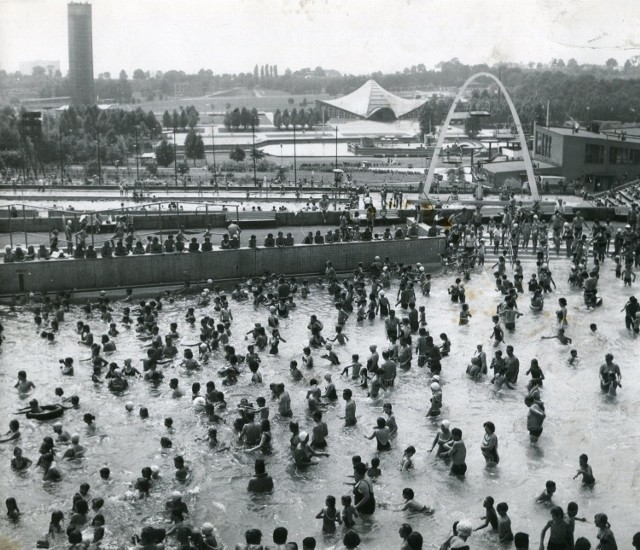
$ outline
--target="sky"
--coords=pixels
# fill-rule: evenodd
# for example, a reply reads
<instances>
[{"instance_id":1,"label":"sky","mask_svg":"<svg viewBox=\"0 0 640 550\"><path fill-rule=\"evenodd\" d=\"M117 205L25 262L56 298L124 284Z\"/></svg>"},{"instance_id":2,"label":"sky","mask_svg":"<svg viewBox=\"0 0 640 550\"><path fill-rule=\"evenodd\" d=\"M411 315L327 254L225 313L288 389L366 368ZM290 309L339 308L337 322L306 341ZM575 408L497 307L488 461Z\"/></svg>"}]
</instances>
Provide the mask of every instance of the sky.
<instances>
[{"instance_id":1,"label":"sky","mask_svg":"<svg viewBox=\"0 0 640 550\"><path fill-rule=\"evenodd\" d=\"M281 75L286 68L321 67L351 74L368 74L376 71L391 72L422 63L429 69L441 61L456 57L466 64L506 62L549 62L552 58L575 59L580 63L603 63L612 56L622 65L626 59L640 55L640 0L226 0L93 0L94 75L108 71L115 77L123 68L130 76L137 67L153 72L174 69L191 73L203 68L219 73L251 72L255 64L277 64ZM0 68L10 72L18 71L20 62L39 59L60 61L63 74L68 70L66 0L0 0Z\"/></svg>"}]
</instances>

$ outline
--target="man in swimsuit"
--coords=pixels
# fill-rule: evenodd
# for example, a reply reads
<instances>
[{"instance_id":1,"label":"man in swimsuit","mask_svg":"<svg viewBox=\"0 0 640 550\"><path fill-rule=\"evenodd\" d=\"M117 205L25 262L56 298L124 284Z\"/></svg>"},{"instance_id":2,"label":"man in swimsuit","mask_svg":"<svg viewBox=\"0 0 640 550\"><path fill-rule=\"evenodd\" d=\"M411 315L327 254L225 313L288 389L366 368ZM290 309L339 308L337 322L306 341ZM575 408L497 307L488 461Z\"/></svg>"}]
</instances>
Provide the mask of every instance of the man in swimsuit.
<instances>
[{"instance_id":1,"label":"man in swimsuit","mask_svg":"<svg viewBox=\"0 0 640 550\"><path fill-rule=\"evenodd\" d=\"M451 431L452 437L452 441L449 446L449 450L441 455L452 459L452 464L450 473L457 476L464 476L468 467L465 462L466 456L466 447L462 439L462 431L458 428L453 428Z\"/></svg>"}]
</instances>

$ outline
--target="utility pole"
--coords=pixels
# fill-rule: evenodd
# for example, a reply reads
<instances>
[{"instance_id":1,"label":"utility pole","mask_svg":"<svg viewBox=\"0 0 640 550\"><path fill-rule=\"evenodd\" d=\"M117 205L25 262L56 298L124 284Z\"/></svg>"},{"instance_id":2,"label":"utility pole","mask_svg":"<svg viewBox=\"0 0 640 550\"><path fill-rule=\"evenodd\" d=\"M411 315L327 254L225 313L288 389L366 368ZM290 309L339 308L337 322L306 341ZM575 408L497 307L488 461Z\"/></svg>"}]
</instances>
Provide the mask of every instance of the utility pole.
<instances>
[{"instance_id":1,"label":"utility pole","mask_svg":"<svg viewBox=\"0 0 640 550\"><path fill-rule=\"evenodd\" d=\"M136 125L134 128L135 132L136 154L136 179L138 182L140 178L139 175L139 154L138 133L138 128Z\"/></svg>"},{"instance_id":2,"label":"utility pole","mask_svg":"<svg viewBox=\"0 0 640 550\"><path fill-rule=\"evenodd\" d=\"M338 128L336 124L335 131L335 169L339 168L338 167Z\"/></svg>"},{"instance_id":3,"label":"utility pole","mask_svg":"<svg viewBox=\"0 0 640 550\"><path fill-rule=\"evenodd\" d=\"M176 130L174 126L173 131L174 153L174 178L176 187L178 186L177 169L177 157L176 136Z\"/></svg>"}]
</instances>

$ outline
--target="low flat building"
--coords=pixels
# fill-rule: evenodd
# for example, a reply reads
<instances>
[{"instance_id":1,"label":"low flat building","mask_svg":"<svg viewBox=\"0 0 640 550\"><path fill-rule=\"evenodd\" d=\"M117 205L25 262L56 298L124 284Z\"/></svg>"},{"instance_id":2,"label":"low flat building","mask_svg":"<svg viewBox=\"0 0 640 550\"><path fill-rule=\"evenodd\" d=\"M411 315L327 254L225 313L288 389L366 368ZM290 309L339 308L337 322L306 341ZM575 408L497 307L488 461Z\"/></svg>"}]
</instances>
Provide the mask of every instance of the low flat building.
<instances>
[{"instance_id":1,"label":"low flat building","mask_svg":"<svg viewBox=\"0 0 640 550\"><path fill-rule=\"evenodd\" d=\"M486 185L495 189L499 189L505 186L514 189L520 189L522 183L528 180L524 162L523 160L511 160L507 161L486 163L482 165L482 171L486 178ZM533 165L536 176L551 175L558 175L559 171L558 167L551 164L539 161L533 161Z\"/></svg>"},{"instance_id":2,"label":"low flat building","mask_svg":"<svg viewBox=\"0 0 640 550\"><path fill-rule=\"evenodd\" d=\"M544 162L558 167L560 175L570 182L582 183L588 190L593 192L604 191L614 186L640 177L640 137L632 136L620 131L599 132L595 124L591 129L536 126L534 137L534 158L538 161Z\"/></svg>"}]
</instances>

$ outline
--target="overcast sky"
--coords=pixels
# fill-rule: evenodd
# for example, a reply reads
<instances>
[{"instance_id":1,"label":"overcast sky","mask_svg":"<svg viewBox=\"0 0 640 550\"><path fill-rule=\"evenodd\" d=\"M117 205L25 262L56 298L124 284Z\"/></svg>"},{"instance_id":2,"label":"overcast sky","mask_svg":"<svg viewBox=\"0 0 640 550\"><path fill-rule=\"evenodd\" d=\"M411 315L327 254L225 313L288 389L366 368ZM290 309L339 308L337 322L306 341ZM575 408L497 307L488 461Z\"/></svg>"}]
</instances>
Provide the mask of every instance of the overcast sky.
<instances>
[{"instance_id":1,"label":"overcast sky","mask_svg":"<svg viewBox=\"0 0 640 550\"><path fill-rule=\"evenodd\" d=\"M281 74L286 68L317 67L336 69L344 73L364 74L376 71L392 72L421 62L431 69L440 61L457 57L464 63L549 61L553 58L576 58L579 63L601 63L613 56L622 64L626 59L640 54L640 0L386 0L93 0L94 73L111 72L115 78L122 68L130 75L136 67L152 71L173 69L196 72L202 67L218 73L252 71L255 64L277 64ZM68 70L66 0L0 0L0 67L10 72L18 70L20 62L39 59L60 61L63 74Z\"/></svg>"}]
</instances>

